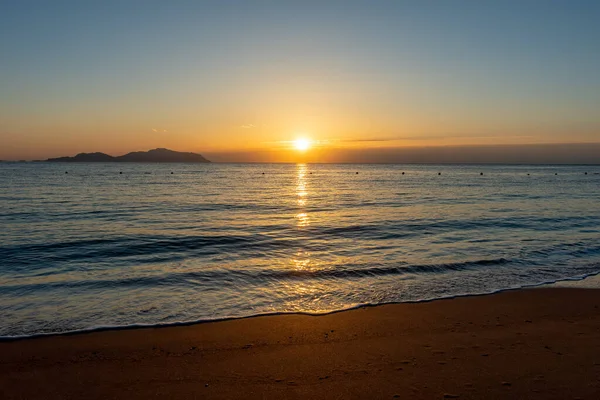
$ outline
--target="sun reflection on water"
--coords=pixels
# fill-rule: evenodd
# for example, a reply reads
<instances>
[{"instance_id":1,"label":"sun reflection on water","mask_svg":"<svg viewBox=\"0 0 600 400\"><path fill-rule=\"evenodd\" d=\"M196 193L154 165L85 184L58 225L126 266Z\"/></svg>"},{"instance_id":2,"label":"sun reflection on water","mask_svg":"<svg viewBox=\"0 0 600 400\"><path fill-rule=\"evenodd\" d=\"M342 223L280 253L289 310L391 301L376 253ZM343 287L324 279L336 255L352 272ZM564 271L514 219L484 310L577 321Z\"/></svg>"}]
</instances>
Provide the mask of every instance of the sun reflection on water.
<instances>
[{"instance_id":1,"label":"sun reflection on water","mask_svg":"<svg viewBox=\"0 0 600 400\"><path fill-rule=\"evenodd\" d=\"M307 270L311 269L311 264L310 253L306 252L301 250L297 252L292 260L294 267L297 270Z\"/></svg>"},{"instance_id":2,"label":"sun reflection on water","mask_svg":"<svg viewBox=\"0 0 600 400\"><path fill-rule=\"evenodd\" d=\"M296 213L297 225L299 227L305 227L310 224L310 220L308 214L305 209L307 204L308 196L307 184L308 184L306 177L307 171L307 164L298 164L297 169L296 190L297 204L299 208L297 215Z\"/></svg>"},{"instance_id":3,"label":"sun reflection on water","mask_svg":"<svg viewBox=\"0 0 600 400\"><path fill-rule=\"evenodd\" d=\"M297 227L300 228L308 227L310 224L310 219L306 209L308 198L308 188L307 190L308 183L306 177L308 168L306 164L297 164L296 193L296 199L298 210L297 214L295 215ZM302 249L299 249L291 259L293 265L296 270L306 270L311 269L312 265L311 264L310 254Z\"/></svg>"}]
</instances>

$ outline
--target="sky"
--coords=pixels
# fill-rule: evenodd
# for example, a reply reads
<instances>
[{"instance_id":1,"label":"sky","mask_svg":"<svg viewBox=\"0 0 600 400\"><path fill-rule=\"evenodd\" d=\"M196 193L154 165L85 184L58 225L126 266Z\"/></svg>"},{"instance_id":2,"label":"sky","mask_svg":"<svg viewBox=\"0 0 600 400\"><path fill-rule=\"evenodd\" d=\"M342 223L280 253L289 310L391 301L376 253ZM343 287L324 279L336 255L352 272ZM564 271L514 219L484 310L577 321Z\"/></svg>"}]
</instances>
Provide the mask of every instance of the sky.
<instances>
[{"instance_id":1,"label":"sky","mask_svg":"<svg viewBox=\"0 0 600 400\"><path fill-rule=\"evenodd\" d=\"M0 1L0 160L36 159L98 151L116 155L159 147L198 152L218 161L321 162L361 162L368 153L371 159L406 161L406 155L430 150L427 160L444 149L462 154L466 161L480 149L494 147L504 154L507 148L566 148L576 157L568 143L600 143L600 2L579 0L461 1L457 0L379 1L200 1L110 0L98 1ZM301 152L293 147L295 139L308 138L311 147Z\"/></svg>"}]
</instances>

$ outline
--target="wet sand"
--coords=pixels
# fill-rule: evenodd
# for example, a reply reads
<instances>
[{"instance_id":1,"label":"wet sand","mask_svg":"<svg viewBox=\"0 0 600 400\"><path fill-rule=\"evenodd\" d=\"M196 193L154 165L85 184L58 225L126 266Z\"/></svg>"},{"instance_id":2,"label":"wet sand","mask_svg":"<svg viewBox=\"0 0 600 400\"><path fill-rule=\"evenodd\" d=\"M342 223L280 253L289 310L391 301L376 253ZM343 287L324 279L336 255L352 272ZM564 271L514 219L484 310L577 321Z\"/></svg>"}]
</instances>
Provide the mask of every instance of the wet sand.
<instances>
[{"instance_id":1,"label":"wet sand","mask_svg":"<svg viewBox=\"0 0 600 400\"><path fill-rule=\"evenodd\" d=\"M150 398L337 399L371 398L384 399L503 399L510 398L549 399L600 399L600 290L562 288L511 291L492 295L410 304L383 305L319 316L295 315L268 316L174 327L121 330L0 342L0 399L146 399Z\"/></svg>"}]
</instances>

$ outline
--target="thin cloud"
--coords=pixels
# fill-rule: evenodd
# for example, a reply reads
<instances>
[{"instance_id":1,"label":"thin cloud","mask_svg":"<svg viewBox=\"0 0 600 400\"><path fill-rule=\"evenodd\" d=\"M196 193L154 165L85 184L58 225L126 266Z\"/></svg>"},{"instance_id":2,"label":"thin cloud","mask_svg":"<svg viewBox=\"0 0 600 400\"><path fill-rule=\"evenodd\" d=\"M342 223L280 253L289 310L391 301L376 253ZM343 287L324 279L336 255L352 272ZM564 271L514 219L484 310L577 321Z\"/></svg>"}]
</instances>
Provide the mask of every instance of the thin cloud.
<instances>
[{"instance_id":1,"label":"thin cloud","mask_svg":"<svg viewBox=\"0 0 600 400\"><path fill-rule=\"evenodd\" d=\"M529 135L510 134L494 135L489 135L478 133L476 134L459 134L437 135L423 135L401 136L385 138L377 138L369 139L365 138L353 139L337 139L338 142L350 143L373 142L383 142L400 141L433 140L447 139L466 138L472 138L476 139L481 138L502 138L506 137L521 138L530 138L535 136Z\"/></svg>"},{"instance_id":2,"label":"thin cloud","mask_svg":"<svg viewBox=\"0 0 600 400\"><path fill-rule=\"evenodd\" d=\"M249 129L256 128L257 126L253 124L247 124L239 126L243 129Z\"/></svg>"},{"instance_id":3,"label":"thin cloud","mask_svg":"<svg viewBox=\"0 0 600 400\"><path fill-rule=\"evenodd\" d=\"M386 142L390 141L401 140L400 138L375 138L371 139L340 139L337 141L349 143L360 142Z\"/></svg>"},{"instance_id":4,"label":"thin cloud","mask_svg":"<svg viewBox=\"0 0 600 400\"><path fill-rule=\"evenodd\" d=\"M152 128L152 131L156 133L168 133L168 130L164 129L160 129Z\"/></svg>"},{"instance_id":5,"label":"thin cloud","mask_svg":"<svg viewBox=\"0 0 600 400\"><path fill-rule=\"evenodd\" d=\"M437 135L408 136L400 137L393 140L431 140L450 139L471 138L475 139L488 138L503 138L507 137L518 138L530 138L535 136L528 135L510 134L506 134L498 135L500 134L489 135L479 133L475 134L459 134Z\"/></svg>"}]
</instances>

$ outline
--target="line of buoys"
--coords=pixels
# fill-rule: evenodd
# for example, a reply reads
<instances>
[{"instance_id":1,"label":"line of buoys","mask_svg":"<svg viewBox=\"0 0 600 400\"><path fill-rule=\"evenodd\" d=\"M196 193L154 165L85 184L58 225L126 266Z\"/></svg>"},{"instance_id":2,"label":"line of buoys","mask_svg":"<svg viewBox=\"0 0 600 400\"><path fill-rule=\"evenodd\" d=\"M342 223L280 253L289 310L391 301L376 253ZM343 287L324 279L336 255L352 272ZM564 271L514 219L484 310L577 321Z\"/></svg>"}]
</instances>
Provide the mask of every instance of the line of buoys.
<instances>
[{"instance_id":1,"label":"line of buoys","mask_svg":"<svg viewBox=\"0 0 600 400\"><path fill-rule=\"evenodd\" d=\"M480 176L482 176L485 174L482 172L480 172ZM594 175L600 175L600 173L594 173ZM402 175L405 175L405 172L401 172ZM584 172L585 175L588 175L588 172ZM527 176L529 176L532 174L528 173L527 172ZM438 172L438 175L441 175L441 172ZM553 174L556 176L559 174L557 173ZM358 174L358 172L355 173Z\"/></svg>"},{"instance_id":2,"label":"line of buoys","mask_svg":"<svg viewBox=\"0 0 600 400\"><path fill-rule=\"evenodd\" d=\"M152 172L144 172L145 175L149 175L153 173ZM123 171L119 171L119 174L122 175L123 173ZM65 170L65 174L67 174L70 172L66 171ZM175 174L173 173L175 172L170 172L171 175Z\"/></svg>"},{"instance_id":3,"label":"line of buoys","mask_svg":"<svg viewBox=\"0 0 600 400\"><path fill-rule=\"evenodd\" d=\"M148 175L152 174L152 172L145 172L144 174ZM584 175L588 175L588 171L584 172ZM480 176L482 176L485 174L482 172L480 172ZM119 173L120 175L124 173L121 170ZM401 172L402 175L405 175L405 171ZM69 172L65 170L65 174L69 174ZM358 171L354 173L357 175L360 173ZM440 176L442 172L438 172L438 176ZM594 173L594 175L600 175L600 173ZM173 175L174 173L175 172L171 171L170 174ZM314 172L309 172L310 175L314 174L312 173ZM265 175L265 172L262 172L262 175ZM527 173L527 176L530 176L530 173ZM553 174L556 176L559 174L557 173Z\"/></svg>"}]
</instances>

